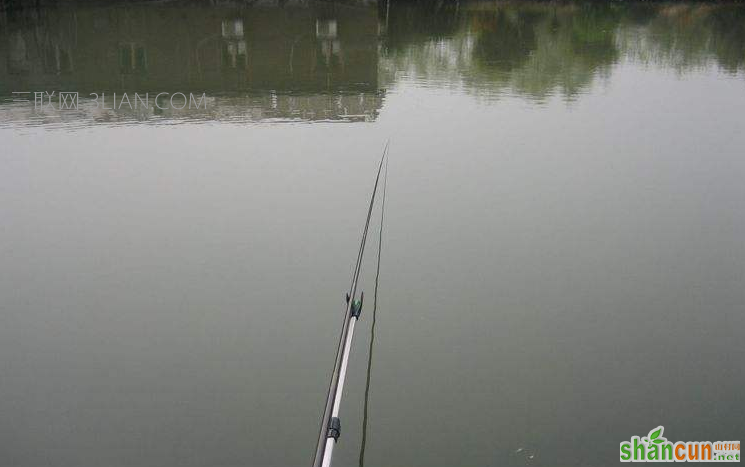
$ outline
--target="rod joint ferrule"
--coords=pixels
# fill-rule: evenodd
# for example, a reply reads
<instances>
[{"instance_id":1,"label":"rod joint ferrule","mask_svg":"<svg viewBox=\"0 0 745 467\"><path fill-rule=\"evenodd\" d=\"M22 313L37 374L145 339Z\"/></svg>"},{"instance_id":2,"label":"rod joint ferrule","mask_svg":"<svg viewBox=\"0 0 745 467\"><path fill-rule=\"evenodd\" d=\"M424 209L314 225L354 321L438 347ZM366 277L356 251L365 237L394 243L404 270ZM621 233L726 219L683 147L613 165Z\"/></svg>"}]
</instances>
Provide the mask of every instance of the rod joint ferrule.
<instances>
[{"instance_id":1,"label":"rod joint ferrule","mask_svg":"<svg viewBox=\"0 0 745 467\"><path fill-rule=\"evenodd\" d=\"M332 417L329 422L327 434L327 438L333 438L336 443L340 435L341 427L341 423L339 417Z\"/></svg>"},{"instance_id":2,"label":"rod joint ferrule","mask_svg":"<svg viewBox=\"0 0 745 467\"><path fill-rule=\"evenodd\" d=\"M364 297L364 292L362 292L359 300L354 300L352 303L350 311L351 316L355 318L360 319L359 318L361 314Z\"/></svg>"}]
</instances>

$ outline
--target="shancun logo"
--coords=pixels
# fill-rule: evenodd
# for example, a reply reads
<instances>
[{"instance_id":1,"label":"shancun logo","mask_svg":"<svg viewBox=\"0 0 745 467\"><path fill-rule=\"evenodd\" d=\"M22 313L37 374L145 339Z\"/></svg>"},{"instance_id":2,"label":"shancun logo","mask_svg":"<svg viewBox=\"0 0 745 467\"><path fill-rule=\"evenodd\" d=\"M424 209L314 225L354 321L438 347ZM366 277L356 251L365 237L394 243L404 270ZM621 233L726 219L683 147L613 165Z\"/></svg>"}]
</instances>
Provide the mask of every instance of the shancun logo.
<instances>
[{"instance_id":1,"label":"shancun logo","mask_svg":"<svg viewBox=\"0 0 745 467\"><path fill-rule=\"evenodd\" d=\"M740 441L722 441L712 442L706 441L672 442L663 437L664 427L659 426L651 431L646 437L633 436L630 441L620 442L620 461L625 462L698 462L702 461L723 462L740 462Z\"/></svg>"}]
</instances>

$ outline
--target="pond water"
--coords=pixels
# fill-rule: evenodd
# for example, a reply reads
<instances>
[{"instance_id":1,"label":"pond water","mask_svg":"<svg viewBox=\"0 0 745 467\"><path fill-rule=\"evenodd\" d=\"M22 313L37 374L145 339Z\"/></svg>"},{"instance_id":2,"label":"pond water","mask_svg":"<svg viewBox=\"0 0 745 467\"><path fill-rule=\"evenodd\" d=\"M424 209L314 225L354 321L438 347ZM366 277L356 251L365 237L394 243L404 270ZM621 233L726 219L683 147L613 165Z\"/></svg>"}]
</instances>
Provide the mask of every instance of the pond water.
<instances>
[{"instance_id":1,"label":"pond water","mask_svg":"<svg viewBox=\"0 0 745 467\"><path fill-rule=\"evenodd\" d=\"M5 0L0 23L0 465L92 467L290 466L311 464L349 280L378 160L387 141L391 141L377 315L363 464L369 466L597 466L617 463L618 443L663 424L668 440L732 440L745 433L743 414L745 299L745 5L713 3L345 2L80 3L22 8ZM355 338L342 408L342 430L333 465L359 465L372 306L369 298ZM372 297L378 237L367 246L361 287Z\"/></svg>"}]
</instances>

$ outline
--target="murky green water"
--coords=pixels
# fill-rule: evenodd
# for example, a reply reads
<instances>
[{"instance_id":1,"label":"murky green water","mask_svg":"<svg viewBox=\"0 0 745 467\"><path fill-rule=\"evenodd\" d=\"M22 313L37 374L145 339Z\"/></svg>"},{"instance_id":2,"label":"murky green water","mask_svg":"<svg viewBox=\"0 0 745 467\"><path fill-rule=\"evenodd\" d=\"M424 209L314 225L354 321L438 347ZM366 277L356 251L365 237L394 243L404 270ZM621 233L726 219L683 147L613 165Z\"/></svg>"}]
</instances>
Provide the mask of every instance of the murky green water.
<instances>
[{"instance_id":1,"label":"murky green water","mask_svg":"<svg viewBox=\"0 0 745 467\"><path fill-rule=\"evenodd\" d=\"M743 424L745 272L745 5L709 3L393 3L259 3L250 8L237 2L104 4L21 8L5 2L0 22L0 466L143 467L295 466L310 465L348 283L377 162L386 140L392 143L365 457L365 466L603 466L617 463L618 443L663 424L669 440L741 440ZM342 412L343 431L333 465L358 465L371 306L358 327ZM375 243L363 271L363 289L373 291ZM191 94L205 106L189 108Z\"/></svg>"}]
</instances>

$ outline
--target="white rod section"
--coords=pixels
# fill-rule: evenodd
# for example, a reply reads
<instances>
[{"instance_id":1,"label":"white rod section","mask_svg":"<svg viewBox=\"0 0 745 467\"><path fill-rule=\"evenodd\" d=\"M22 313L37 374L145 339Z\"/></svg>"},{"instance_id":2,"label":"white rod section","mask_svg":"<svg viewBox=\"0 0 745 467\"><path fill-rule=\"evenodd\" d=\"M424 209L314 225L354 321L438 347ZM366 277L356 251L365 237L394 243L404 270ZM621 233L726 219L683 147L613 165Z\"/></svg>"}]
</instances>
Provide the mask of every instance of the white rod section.
<instances>
[{"instance_id":1,"label":"white rod section","mask_svg":"<svg viewBox=\"0 0 745 467\"><path fill-rule=\"evenodd\" d=\"M337 389L335 396L334 403L332 407L332 417L338 417L346 374L347 366L351 348L355 324L358 318L354 317L351 317L346 341L344 346L342 359ZM322 467L330 467L332 458L333 450L336 440L330 436L326 441L326 447L325 449L322 463Z\"/></svg>"}]
</instances>

